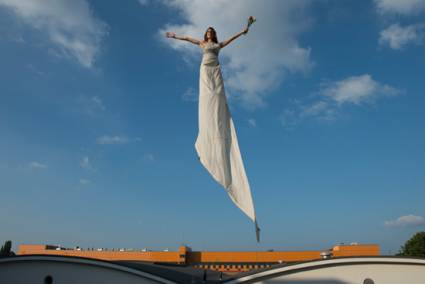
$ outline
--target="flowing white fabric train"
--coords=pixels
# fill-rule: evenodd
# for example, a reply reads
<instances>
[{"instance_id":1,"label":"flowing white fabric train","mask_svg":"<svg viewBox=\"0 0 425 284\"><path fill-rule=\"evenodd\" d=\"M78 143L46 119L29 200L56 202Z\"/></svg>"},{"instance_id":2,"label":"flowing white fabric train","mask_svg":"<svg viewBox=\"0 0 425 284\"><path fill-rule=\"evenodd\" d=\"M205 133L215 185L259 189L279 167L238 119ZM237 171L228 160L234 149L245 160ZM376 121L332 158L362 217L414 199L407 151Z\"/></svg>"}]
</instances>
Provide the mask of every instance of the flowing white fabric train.
<instances>
[{"instance_id":1,"label":"flowing white fabric train","mask_svg":"<svg viewBox=\"0 0 425 284\"><path fill-rule=\"evenodd\" d=\"M201 162L215 180L223 186L234 203L255 223L257 240L259 242L259 229L257 223L251 192L241 156L235 129L227 103L223 80L218 60L219 44L209 43L204 48L203 60L200 68L199 95L199 131L195 146L197 152Z\"/></svg>"}]
</instances>

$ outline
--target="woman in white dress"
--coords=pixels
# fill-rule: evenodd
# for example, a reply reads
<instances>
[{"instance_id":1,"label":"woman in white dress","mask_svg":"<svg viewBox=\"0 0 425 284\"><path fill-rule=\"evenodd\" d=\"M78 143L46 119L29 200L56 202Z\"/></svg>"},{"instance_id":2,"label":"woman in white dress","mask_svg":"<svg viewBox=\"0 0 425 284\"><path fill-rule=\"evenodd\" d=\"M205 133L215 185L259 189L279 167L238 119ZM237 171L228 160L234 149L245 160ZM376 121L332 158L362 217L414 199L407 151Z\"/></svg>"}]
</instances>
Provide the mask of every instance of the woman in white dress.
<instances>
[{"instance_id":1,"label":"woman in white dress","mask_svg":"<svg viewBox=\"0 0 425 284\"><path fill-rule=\"evenodd\" d=\"M203 41L186 36L178 36L172 32L167 32L166 37L186 41L199 46L203 51L203 56L200 68L199 95L199 131L195 146L197 152L201 162L215 180L223 186L234 203L255 223L258 241L259 233L250 189L239 148L236 133L227 103L222 75L218 58L219 51L223 48L242 35L247 34L248 27L235 35L224 41L219 43L214 28L209 27L205 33Z\"/></svg>"}]
</instances>

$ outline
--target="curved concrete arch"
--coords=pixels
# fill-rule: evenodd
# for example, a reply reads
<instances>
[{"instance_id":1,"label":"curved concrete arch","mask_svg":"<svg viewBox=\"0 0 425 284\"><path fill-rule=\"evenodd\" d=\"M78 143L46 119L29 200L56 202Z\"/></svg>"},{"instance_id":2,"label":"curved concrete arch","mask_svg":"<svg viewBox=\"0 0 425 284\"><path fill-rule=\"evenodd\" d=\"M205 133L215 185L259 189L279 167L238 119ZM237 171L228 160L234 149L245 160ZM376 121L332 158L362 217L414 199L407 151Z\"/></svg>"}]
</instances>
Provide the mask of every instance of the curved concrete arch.
<instances>
[{"instance_id":1,"label":"curved concrete arch","mask_svg":"<svg viewBox=\"0 0 425 284\"><path fill-rule=\"evenodd\" d=\"M11 283L65 283L63 284L80 283L143 283L150 284L150 283L173 284L178 283L160 276L144 271L109 262L83 258L75 257L47 256L36 255L32 256L24 256L12 257L0 259L0 283Z\"/></svg>"},{"instance_id":2,"label":"curved concrete arch","mask_svg":"<svg viewBox=\"0 0 425 284\"><path fill-rule=\"evenodd\" d=\"M247 283L271 283L275 284L282 283L305 284L383 284L398 284L402 283L417 284L422 284L425 280L425 259L406 258L396 257L352 257L348 258L341 258L335 259L314 261L296 264L277 267L264 271L248 275L242 276L234 280L227 281L226 284Z\"/></svg>"}]
</instances>

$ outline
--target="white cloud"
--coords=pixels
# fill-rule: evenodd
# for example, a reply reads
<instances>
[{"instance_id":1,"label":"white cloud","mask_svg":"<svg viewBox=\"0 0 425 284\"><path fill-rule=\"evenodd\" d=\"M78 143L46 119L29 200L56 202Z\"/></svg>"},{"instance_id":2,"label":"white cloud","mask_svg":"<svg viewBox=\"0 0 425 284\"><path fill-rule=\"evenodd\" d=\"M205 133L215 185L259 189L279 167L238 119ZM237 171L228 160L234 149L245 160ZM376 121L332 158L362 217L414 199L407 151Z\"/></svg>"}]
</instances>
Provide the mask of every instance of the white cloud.
<instances>
[{"instance_id":1,"label":"white cloud","mask_svg":"<svg viewBox=\"0 0 425 284\"><path fill-rule=\"evenodd\" d=\"M372 101L378 97L396 95L400 93L398 90L388 85L381 84L373 80L369 73L364 75L349 77L343 80L327 84L323 84L320 93L322 96L326 97L340 105L346 103L350 103L358 105L363 103Z\"/></svg>"},{"instance_id":2,"label":"white cloud","mask_svg":"<svg viewBox=\"0 0 425 284\"><path fill-rule=\"evenodd\" d=\"M385 226L390 227L408 227L424 225L425 223L425 219L421 216L409 215L405 215L407 216L402 216L398 218L395 220L385 221Z\"/></svg>"},{"instance_id":3,"label":"white cloud","mask_svg":"<svg viewBox=\"0 0 425 284\"><path fill-rule=\"evenodd\" d=\"M318 100L320 101L315 102L310 105L304 107L303 110L303 114L307 116L314 116L320 114L322 114L329 106L327 102Z\"/></svg>"},{"instance_id":4,"label":"white cloud","mask_svg":"<svg viewBox=\"0 0 425 284\"><path fill-rule=\"evenodd\" d=\"M138 0L139 4L143 6L144 6L148 5L150 1L148 0Z\"/></svg>"},{"instance_id":5,"label":"white cloud","mask_svg":"<svg viewBox=\"0 0 425 284\"><path fill-rule=\"evenodd\" d=\"M251 118L249 119L248 120L248 124L251 126L249 127L255 128L257 125L257 123L255 119Z\"/></svg>"},{"instance_id":6,"label":"white cloud","mask_svg":"<svg viewBox=\"0 0 425 284\"><path fill-rule=\"evenodd\" d=\"M95 143L103 145L120 144L126 144L132 142L140 142L141 140L141 138L130 138L123 136L110 136L104 135L106 136L98 137Z\"/></svg>"},{"instance_id":7,"label":"white cloud","mask_svg":"<svg viewBox=\"0 0 425 284\"><path fill-rule=\"evenodd\" d=\"M103 99L98 96L93 96L89 97L89 96L82 95L77 98L77 102L80 106L81 110L86 114L92 116L97 116L102 114L106 109L106 107L102 100Z\"/></svg>"},{"instance_id":8,"label":"white cloud","mask_svg":"<svg viewBox=\"0 0 425 284\"><path fill-rule=\"evenodd\" d=\"M94 170L93 165L92 167L90 160L89 161L89 157L86 156L81 159L80 164L81 168L85 169L86 170Z\"/></svg>"},{"instance_id":9,"label":"white cloud","mask_svg":"<svg viewBox=\"0 0 425 284\"><path fill-rule=\"evenodd\" d=\"M106 108L103 103L103 101L97 96L95 96L91 98L91 101L94 107L103 111L106 109Z\"/></svg>"},{"instance_id":10,"label":"white cloud","mask_svg":"<svg viewBox=\"0 0 425 284\"><path fill-rule=\"evenodd\" d=\"M28 165L31 170L39 170L46 169L47 167L47 165L34 161L33 161L28 164Z\"/></svg>"},{"instance_id":11,"label":"white cloud","mask_svg":"<svg viewBox=\"0 0 425 284\"><path fill-rule=\"evenodd\" d=\"M151 161L155 161L156 159L153 153L149 153L145 156L147 160Z\"/></svg>"},{"instance_id":12,"label":"white cloud","mask_svg":"<svg viewBox=\"0 0 425 284\"><path fill-rule=\"evenodd\" d=\"M292 129L293 128L299 123L300 119L300 114L298 110L299 109L286 108L282 113L279 118L280 122L281 122L282 126L288 129Z\"/></svg>"},{"instance_id":13,"label":"white cloud","mask_svg":"<svg viewBox=\"0 0 425 284\"><path fill-rule=\"evenodd\" d=\"M310 53L310 48L301 46L298 40L299 35L309 26L310 20L307 10L312 2L301 0L292 0L284 1L274 0L267 1L267 5L260 1L250 0L235 0L231 1L217 0L172 0L164 3L169 7L178 11L185 20L185 24L169 24L160 30L160 37L173 48L182 52L184 56L190 56L194 58L194 54L199 55L200 51L196 52L197 47L187 43L170 39L166 39L163 35L165 31L174 31L179 35L186 35L201 39L207 27L212 26L217 30L217 34L220 41L224 40L240 31L245 27L248 16L253 15L257 18L257 22L252 26L250 32L222 50L221 63L224 67L224 73L226 81L226 85L245 106L252 107L258 107L265 104L264 100L270 90L279 85L288 72L306 72L311 68Z\"/></svg>"},{"instance_id":14,"label":"white cloud","mask_svg":"<svg viewBox=\"0 0 425 284\"><path fill-rule=\"evenodd\" d=\"M32 64L28 64L27 67L29 70L35 74L39 75L37 76L42 76L46 75L46 73L40 70Z\"/></svg>"},{"instance_id":15,"label":"white cloud","mask_svg":"<svg viewBox=\"0 0 425 284\"><path fill-rule=\"evenodd\" d=\"M47 34L50 41L56 49L54 53L74 58L83 66L89 68L93 66L97 54L99 53L101 41L107 32L107 25L102 21L98 19L94 16L91 8L86 0L0 0L0 6L6 7L12 10L17 17L33 28Z\"/></svg>"},{"instance_id":16,"label":"white cloud","mask_svg":"<svg viewBox=\"0 0 425 284\"><path fill-rule=\"evenodd\" d=\"M88 185L91 184L91 181L87 179L81 179L79 180L80 184L84 185Z\"/></svg>"},{"instance_id":17,"label":"white cloud","mask_svg":"<svg viewBox=\"0 0 425 284\"><path fill-rule=\"evenodd\" d=\"M96 139L97 144L100 144L104 145L109 144L125 144L129 142L129 140L127 137L121 136L103 136Z\"/></svg>"},{"instance_id":18,"label":"white cloud","mask_svg":"<svg viewBox=\"0 0 425 284\"><path fill-rule=\"evenodd\" d=\"M198 94L196 93L194 88L190 87L183 93L182 98L184 101L193 102L199 101L198 100Z\"/></svg>"},{"instance_id":19,"label":"white cloud","mask_svg":"<svg viewBox=\"0 0 425 284\"><path fill-rule=\"evenodd\" d=\"M292 106L284 110L280 118L282 125L287 128L292 128L306 118L315 118L324 121L332 121L337 118L338 114L344 105L360 105L374 102L380 97L400 95L402 91L388 85L377 82L368 74L357 76L351 76L339 81L333 82L322 83L319 90L312 100L305 102L295 101Z\"/></svg>"},{"instance_id":20,"label":"white cloud","mask_svg":"<svg viewBox=\"0 0 425 284\"><path fill-rule=\"evenodd\" d=\"M424 22L419 24L415 24L403 27L398 24L394 24L390 26L386 29L381 32L379 41L381 45L389 45L393 49L398 49L398 50L402 49L407 45L412 43L417 44L422 44L425 38L425 26Z\"/></svg>"},{"instance_id":21,"label":"white cloud","mask_svg":"<svg viewBox=\"0 0 425 284\"><path fill-rule=\"evenodd\" d=\"M379 12L382 13L387 13L400 14L405 15L416 14L424 10L425 10L425 0L375 0L375 3Z\"/></svg>"}]
</instances>

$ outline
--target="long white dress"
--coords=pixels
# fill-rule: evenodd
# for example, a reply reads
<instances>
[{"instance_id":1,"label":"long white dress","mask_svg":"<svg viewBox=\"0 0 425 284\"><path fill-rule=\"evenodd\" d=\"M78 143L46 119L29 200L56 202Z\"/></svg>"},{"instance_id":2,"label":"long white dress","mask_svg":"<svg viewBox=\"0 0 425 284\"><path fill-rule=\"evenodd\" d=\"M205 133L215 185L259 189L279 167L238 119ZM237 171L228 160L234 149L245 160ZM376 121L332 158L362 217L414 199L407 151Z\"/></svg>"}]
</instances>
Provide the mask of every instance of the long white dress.
<instances>
[{"instance_id":1,"label":"long white dress","mask_svg":"<svg viewBox=\"0 0 425 284\"><path fill-rule=\"evenodd\" d=\"M223 186L234 203L255 223L256 229L257 241L259 241L259 229L257 224L255 212L250 189L239 148L235 129L227 103L222 75L218 59L218 55L220 50L220 44L209 42L203 48L203 56L200 68L199 95L199 131L195 146L196 150L201 162L215 180Z\"/></svg>"}]
</instances>

